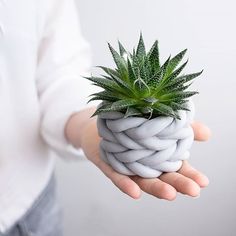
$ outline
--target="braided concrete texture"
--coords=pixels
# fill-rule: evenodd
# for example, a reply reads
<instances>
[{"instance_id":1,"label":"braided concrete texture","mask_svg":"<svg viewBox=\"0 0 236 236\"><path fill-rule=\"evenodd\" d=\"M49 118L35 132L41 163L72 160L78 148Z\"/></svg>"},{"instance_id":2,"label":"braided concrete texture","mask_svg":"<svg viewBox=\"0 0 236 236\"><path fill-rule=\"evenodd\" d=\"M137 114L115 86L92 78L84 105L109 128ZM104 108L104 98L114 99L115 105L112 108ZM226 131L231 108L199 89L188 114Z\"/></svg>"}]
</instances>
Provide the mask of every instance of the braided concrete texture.
<instances>
[{"instance_id":1,"label":"braided concrete texture","mask_svg":"<svg viewBox=\"0 0 236 236\"><path fill-rule=\"evenodd\" d=\"M99 134L102 138L100 145L100 155L102 159L116 170L116 171L125 175L138 175L145 178L154 178L159 176L164 172L176 172L182 167L182 161L189 158L189 150L193 142L194 136L193 131L190 125L194 115L194 106L191 100L188 105L190 111L180 111L179 113L181 120L174 119L170 117L158 117L150 120L140 117L133 117L123 118L124 114L119 112L108 112L98 116L97 125Z\"/></svg>"}]
</instances>

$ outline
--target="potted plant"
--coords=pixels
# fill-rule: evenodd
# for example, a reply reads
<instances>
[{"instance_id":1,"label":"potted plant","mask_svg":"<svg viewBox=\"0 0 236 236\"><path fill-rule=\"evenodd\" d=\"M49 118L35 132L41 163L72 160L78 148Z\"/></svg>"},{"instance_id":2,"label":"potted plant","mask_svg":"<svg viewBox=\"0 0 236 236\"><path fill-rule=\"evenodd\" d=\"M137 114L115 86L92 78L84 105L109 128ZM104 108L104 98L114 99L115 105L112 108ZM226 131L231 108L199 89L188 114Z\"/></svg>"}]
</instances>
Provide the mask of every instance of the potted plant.
<instances>
[{"instance_id":1,"label":"potted plant","mask_svg":"<svg viewBox=\"0 0 236 236\"><path fill-rule=\"evenodd\" d=\"M99 134L102 138L100 145L100 155L103 160L114 168L116 171L126 175L138 175L145 178L152 178L160 176L164 172L173 172L177 171L181 168L183 160L189 158L189 150L193 142L193 131L190 124L194 115L194 105L190 98L198 92L187 90L195 78L199 76L202 72L187 74L181 74L188 61L179 66L187 50L182 51L174 57L169 57L162 65L160 61L158 43L156 40L150 50L146 52L145 45L141 34L137 48L130 54L119 41L119 54L109 43L108 45L116 65L115 69L104 67L100 67L106 74L99 77L85 77L104 90L91 94L92 98L88 102L99 100L103 101L98 106L96 111L92 116L97 116L97 125Z\"/></svg>"}]
</instances>

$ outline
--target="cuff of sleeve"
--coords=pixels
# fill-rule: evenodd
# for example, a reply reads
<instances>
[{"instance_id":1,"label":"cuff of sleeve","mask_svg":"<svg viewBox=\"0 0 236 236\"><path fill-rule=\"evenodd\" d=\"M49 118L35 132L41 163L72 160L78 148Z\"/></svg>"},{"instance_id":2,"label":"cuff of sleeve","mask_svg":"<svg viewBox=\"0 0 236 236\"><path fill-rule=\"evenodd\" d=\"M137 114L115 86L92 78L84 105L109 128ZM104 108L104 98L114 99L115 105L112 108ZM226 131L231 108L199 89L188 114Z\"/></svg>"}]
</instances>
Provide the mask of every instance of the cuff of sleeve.
<instances>
[{"instance_id":1,"label":"cuff of sleeve","mask_svg":"<svg viewBox=\"0 0 236 236\"><path fill-rule=\"evenodd\" d=\"M41 133L43 137L46 142L58 156L63 158L66 160L76 160L81 158L85 156L83 151L82 148L76 148L71 144L68 141L65 136L65 127L67 122L71 116L72 115L90 106L85 105L82 105L77 103L77 105L73 104L72 105L68 104L60 104L62 105L59 110L54 109L55 114L56 114L57 118L49 117L52 119L45 119L41 128ZM79 129L78 132L80 132Z\"/></svg>"}]
</instances>

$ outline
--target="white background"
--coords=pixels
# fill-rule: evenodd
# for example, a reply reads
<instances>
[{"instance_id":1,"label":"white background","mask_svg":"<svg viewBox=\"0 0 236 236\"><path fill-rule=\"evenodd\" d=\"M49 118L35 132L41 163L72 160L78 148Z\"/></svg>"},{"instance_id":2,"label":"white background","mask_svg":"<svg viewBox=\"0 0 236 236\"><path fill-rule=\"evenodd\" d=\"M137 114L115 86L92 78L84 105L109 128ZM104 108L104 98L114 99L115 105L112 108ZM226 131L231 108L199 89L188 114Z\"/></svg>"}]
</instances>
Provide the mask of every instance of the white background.
<instances>
[{"instance_id":1,"label":"white background","mask_svg":"<svg viewBox=\"0 0 236 236\"><path fill-rule=\"evenodd\" d=\"M213 135L212 139L206 143L195 143L191 153L191 163L197 168L207 174L210 179L210 186L201 192L201 198L195 199L179 195L175 202L166 202L144 194L141 200L136 201L131 199L119 191L97 168L87 161L74 162L69 164L59 161L57 167L57 173L60 198L65 210L65 236L81 235L86 236L126 236L131 235L140 236L147 235L170 236L174 235L183 236L206 236L210 235L219 236L231 236L236 235L236 158L235 154L236 148L235 136L236 126L235 122L236 118L235 106L236 96L236 80L235 76L236 62L236 13L236 3L232 0L200 0L196 1L186 0L171 1L145 0L122 0L118 1L110 0L78 0L78 7L84 35L91 44L93 55L93 65L113 65L105 42L111 42L114 46L118 38L131 50L137 43L140 31L142 31L148 48L155 39L159 40L160 49L163 60L171 53L172 55L187 47L189 62L185 72L196 72L204 68L204 73L195 83L193 87L201 93L194 98L197 112L196 119L205 122L212 129ZM88 91L93 91L92 87L88 86Z\"/></svg>"}]
</instances>

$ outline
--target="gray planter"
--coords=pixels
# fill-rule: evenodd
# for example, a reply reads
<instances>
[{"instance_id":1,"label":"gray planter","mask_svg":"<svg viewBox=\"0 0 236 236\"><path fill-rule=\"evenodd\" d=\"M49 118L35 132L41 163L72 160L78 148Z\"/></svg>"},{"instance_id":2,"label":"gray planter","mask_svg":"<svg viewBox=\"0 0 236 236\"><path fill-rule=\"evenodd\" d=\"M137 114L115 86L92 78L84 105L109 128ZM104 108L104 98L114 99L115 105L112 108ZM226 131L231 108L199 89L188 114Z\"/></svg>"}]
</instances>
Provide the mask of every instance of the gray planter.
<instances>
[{"instance_id":1,"label":"gray planter","mask_svg":"<svg viewBox=\"0 0 236 236\"><path fill-rule=\"evenodd\" d=\"M174 119L170 117L158 117L150 120L140 117L133 117L123 118L124 114L117 112L108 112L102 115L99 115L97 121L98 132L102 139L100 143L100 155L102 159L116 170L116 171L125 175L138 175L145 178L154 178L159 176L164 172L176 172L182 167L182 161L189 158L189 150L193 142L194 136L193 131L190 125L194 114L194 105L190 99L188 106L191 111L180 111L179 113L181 120Z\"/></svg>"}]
</instances>

